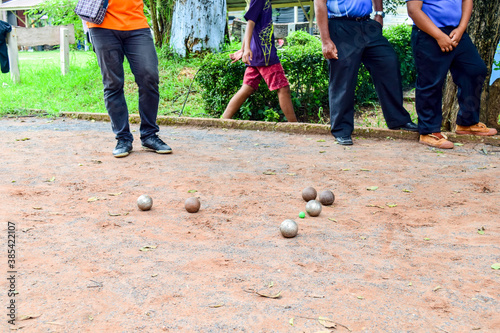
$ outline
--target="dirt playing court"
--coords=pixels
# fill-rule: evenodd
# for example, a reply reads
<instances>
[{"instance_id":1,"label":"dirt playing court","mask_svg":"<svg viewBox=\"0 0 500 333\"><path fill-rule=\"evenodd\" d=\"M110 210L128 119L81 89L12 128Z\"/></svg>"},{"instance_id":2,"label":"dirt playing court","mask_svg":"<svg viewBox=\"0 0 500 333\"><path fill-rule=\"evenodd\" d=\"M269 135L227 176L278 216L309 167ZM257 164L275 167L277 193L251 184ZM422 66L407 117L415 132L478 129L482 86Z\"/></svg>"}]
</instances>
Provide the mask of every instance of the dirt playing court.
<instances>
[{"instance_id":1,"label":"dirt playing court","mask_svg":"<svg viewBox=\"0 0 500 333\"><path fill-rule=\"evenodd\" d=\"M2 332L15 327L21 332L309 332L328 331L336 322L335 332L500 332L500 271L490 267L500 261L500 148L476 143L456 147L451 151L438 151L409 140L381 140L357 138L353 147L338 146L331 136L207 128L162 126L160 136L173 147L173 155L161 155L141 150L137 125L132 125L136 138L132 155L119 160L110 155L115 143L109 123L59 118L1 118L0 127L2 151L0 169L2 239L7 240L7 222L16 223L16 326L7 324L7 253L4 248L2 287ZM297 217L306 208L300 192L307 186L334 191L336 200L332 207L324 207L319 217ZM299 235L287 240L279 234L280 222L290 218L299 223ZM184 211L184 201L191 196L199 197L203 206L197 214ZM138 211L136 198L147 193L155 200L151 211Z\"/></svg>"}]
</instances>

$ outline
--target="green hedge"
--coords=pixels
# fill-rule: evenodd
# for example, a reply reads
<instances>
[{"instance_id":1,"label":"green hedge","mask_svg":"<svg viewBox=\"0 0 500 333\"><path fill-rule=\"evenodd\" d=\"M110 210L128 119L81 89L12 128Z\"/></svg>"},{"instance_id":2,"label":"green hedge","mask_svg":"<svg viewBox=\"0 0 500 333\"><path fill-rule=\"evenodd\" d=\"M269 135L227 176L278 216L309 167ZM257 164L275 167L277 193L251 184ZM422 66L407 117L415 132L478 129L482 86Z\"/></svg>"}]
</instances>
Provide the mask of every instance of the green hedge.
<instances>
[{"instance_id":1,"label":"green hedge","mask_svg":"<svg viewBox=\"0 0 500 333\"><path fill-rule=\"evenodd\" d=\"M290 83L292 92L292 99L298 119L304 122L321 122L328 118L328 65L322 54L321 43L318 38L298 30L287 38L285 47L277 51ZM210 54L204 60L201 69L196 79L200 85L206 111L211 117L220 117L232 96L241 88L245 67L241 61L231 64L228 51L224 53ZM269 91L265 82L261 81L259 90L246 101L236 116L239 119L251 120L282 121L284 117L280 109L276 92ZM384 34L389 40L395 49L401 64L404 88L412 87L416 79L410 41L411 27L402 25L384 29ZM358 83L356 89L356 100L358 105L375 102L377 98L371 79L363 65L358 73Z\"/></svg>"}]
</instances>

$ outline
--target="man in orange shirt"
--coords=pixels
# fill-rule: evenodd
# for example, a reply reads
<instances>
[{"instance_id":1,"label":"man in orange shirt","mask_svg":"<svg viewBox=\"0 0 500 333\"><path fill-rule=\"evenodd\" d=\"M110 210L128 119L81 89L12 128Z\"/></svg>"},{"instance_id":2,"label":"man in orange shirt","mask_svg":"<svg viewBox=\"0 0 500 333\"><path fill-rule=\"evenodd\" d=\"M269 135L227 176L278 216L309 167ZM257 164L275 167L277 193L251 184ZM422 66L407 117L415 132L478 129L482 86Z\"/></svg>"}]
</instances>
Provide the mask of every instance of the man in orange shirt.
<instances>
[{"instance_id":1,"label":"man in orange shirt","mask_svg":"<svg viewBox=\"0 0 500 333\"><path fill-rule=\"evenodd\" d=\"M158 60L151 32L143 10L143 0L109 0L108 8L103 22L99 25L88 23L91 40L95 50L103 79L105 105L111 120L112 128L117 140L117 144L113 152L114 157L126 157L132 150L133 136L130 131L127 106L123 90L124 84L124 70L122 65L126 56L139 90L140 137L143 147L161 154L167 154L172 152L171 148L157 136L159 128L156 122L159 100L159 83Z\"/></svg>"}]
</instances>

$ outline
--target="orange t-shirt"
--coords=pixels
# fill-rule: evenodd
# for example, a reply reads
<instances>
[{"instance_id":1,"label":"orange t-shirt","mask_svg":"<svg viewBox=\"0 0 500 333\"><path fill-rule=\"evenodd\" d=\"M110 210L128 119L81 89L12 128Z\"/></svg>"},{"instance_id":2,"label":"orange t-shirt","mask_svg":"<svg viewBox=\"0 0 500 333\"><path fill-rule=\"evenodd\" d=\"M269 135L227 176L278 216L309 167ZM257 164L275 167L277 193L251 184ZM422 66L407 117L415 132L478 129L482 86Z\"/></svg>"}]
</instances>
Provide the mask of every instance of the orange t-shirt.
<instances>
[{"instance_id":1,"label":"orange t-shirt","mask_svg":"<svg viewBox=\"0 0 500 333\"><path fill-rule=\"evenodd\" d=\"M91 23L87 23L89 28L93 28L95 27L108 29L125 31L134 30L145 28L149 28L147 20L144 14L144 5L143 0L109 0L107 11L103 22L99 25Z\"/></svg>"}]
</instances>

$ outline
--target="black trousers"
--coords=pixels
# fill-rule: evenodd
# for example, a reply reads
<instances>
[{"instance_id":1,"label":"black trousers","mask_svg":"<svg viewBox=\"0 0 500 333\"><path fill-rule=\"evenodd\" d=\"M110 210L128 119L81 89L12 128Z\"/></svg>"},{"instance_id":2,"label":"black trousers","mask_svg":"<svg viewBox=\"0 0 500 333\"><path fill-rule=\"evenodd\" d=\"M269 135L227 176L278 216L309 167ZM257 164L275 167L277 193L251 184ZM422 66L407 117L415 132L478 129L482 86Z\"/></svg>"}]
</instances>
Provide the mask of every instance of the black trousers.
<instances>
[{"instance_id":1,"label":"black trousers","mask_svg":"<svg viewBox=\"0 0 500 333\"><path fill-rule=\"evenodd\" d=\"M128 109L124 92L124 60L126 56L129 63L137 85L139 98L138 107L141 120L140 129L140 136L142 141L154 135L160 130L156 123L159 101L159 80L158 59L151 32L149 28L126 31L122 31L99 28L90 28L90 34L97 57L103 79L105 105L111 120L112 129L115 134L116 139L121 139L133 141L133 136L130 131Z\"/></svg>"},{"instance_id":2,"label":"black trousers","mask_svg":"<svg viewBox=\"0 0 500 333\"><path fill-rule=\"evenodd\" d=\"M389 128L396 128L412 121L410 116L403 106L403 99L400 68L396 53L388 41L382 34L382 26L377 22L370 19L358 21L339 19L329 19L329 26L330 37L338 49L338 60L329 60L329 99L331 126L331 132L334 137L350 136L354 128L354 97L360 63L363 63L369 72L373 80L386 122Z\"/></svg>"},{"instance_id":3,"label":"black trousers","mask_svg":"<svg viewBox=\"0 0 500 333\"><path fill-rule=\"evenodd\" d=\"M480 101L482 88L487 72L486 66L479 55L468 34L464 33L461 40L456 48L450 52L442 52L436 40L415 26L412 31L412 45L417 71L416 96L416 109L418 116L418 122L420 135L441 132L442 114L442 89L449 69L454 82L458 88L458 96L459 110L456 121L457 125L467 126L479 123ZM441 29L448 36L455 27L446 27Z\"/></svg>"}]
</instances>

